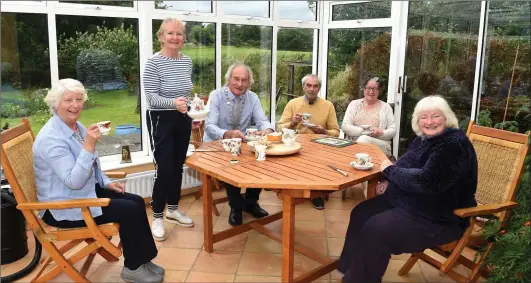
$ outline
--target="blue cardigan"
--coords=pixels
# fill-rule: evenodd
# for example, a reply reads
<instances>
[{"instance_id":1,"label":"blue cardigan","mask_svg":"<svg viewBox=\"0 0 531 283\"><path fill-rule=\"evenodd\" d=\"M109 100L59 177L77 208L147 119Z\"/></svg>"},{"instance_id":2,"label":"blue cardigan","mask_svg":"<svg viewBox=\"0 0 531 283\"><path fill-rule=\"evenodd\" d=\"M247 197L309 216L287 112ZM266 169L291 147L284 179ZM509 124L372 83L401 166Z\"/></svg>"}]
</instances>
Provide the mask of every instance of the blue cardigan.
<instances>
[{"instance_id":1,"label":"blue cardigan","mask_svg":"<svg viewBox=\"0 0 531 283\"><path fill-rule=\"evenodd\" d=\"M453 214L454 209L476 206L475 195L477 184L478 167L476 154L472 144L464 132L458 129L449 128L439 135L428 138L417 137L410 145L405 154L399 158L396 164L387 167L383 172L384 176L390 181L385 194L390 204L394 207L400 207L415 215L436 223L445 224L457 224L466 225L467 221L463 221Z\"/></svg>"}]
</instances>

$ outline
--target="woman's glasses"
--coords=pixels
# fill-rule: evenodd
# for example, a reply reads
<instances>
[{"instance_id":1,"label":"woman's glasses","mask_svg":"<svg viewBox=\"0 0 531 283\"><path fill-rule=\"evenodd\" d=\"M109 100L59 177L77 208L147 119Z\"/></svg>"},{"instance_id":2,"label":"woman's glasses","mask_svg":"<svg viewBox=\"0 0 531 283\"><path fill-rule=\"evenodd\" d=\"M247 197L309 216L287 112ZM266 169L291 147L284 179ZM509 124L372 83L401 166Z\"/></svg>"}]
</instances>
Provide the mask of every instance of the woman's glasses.
<instances>
[{"instance_id":1,"label":"woman's glasses","mask_svg":"<svg viewBox=\"0 0 531 283\"><path fill-rule=\"evenodd\" d=\"M364 88L367 92L377 92L381 89L377 88L366 88L368 87Z\"/></svg>"}]
</instances>

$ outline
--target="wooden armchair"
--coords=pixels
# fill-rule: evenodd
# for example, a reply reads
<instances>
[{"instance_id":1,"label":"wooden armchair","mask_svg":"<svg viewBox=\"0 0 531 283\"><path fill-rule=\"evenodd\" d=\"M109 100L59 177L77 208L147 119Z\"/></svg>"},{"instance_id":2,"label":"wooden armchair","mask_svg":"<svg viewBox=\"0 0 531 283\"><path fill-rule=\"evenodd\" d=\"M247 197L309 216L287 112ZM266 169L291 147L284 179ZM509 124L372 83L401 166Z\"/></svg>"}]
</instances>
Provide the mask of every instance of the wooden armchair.
<instances>
[{"instance_id":1,"label":"wooden armchair","mask_svg":"<svg viewBox=\"0 0 531 283\"><path fill-rule=\"evenodd\" d=\"M527 135L474 125L471 120L467 134L475 149L478 160L478 185L476 195L477 207L458 209L453 213L462 218L470 217L470 225L460 240L440 246L431 249L447 259L444 263L440 262L424 253L414 253L399 271L398 275L406 275L419 258L443 272L457 282L476 282L480 276L488 277L488 270L482 266L483 261L495 244L487 242L480 233L475 232L482 223L477 220L479 216L490 215L497 217L502 223L508 219L511 210L517 206L516 200L516 190L519 184L524 168L524 160L528 151L528 143L529 135ZM486 245L486 250L473 261L464 257L462 253L465 247L475 248L479 245ZM452 269L460 264L471 270L470 276L465 277Z\"/></svg>"},{"instance_id":2,"label":"wooden armchair","mask_svg":"<svg viewBox=\"0 0 531 283\"><path fill-rule=\"evenodd\" d=\"M99 254L108 261L117 261L122 254L121 245L116 246L108 240L113 236L118 235L119 225L115 223L96 225L89 208L97 206L108 206L111 200L107 198L84 199L48 202L39 202L37 198L32 149L34 138L28 119L23 119L23 123L1 133L0 137L2 141L1 152L1 164L18 203L17 209L21 210L29 227L36 236L49 256L42 260L38 272L32 282L47 282L64 272L75 282L89 282L85 276L95 256ZM39 210L48 209L66 209L69 208L79 208L88 227L71 229L44 228L37 216ZM107 175L112 178L125 178L125 173L116 172ZM86 260L80 271L72 266L84 258ZM65 244L58 248L59 241L70 241ZM42 274L51 262L55 263ZM70 250L70 257L65 257Z\"/></svg>"}]
</instances>

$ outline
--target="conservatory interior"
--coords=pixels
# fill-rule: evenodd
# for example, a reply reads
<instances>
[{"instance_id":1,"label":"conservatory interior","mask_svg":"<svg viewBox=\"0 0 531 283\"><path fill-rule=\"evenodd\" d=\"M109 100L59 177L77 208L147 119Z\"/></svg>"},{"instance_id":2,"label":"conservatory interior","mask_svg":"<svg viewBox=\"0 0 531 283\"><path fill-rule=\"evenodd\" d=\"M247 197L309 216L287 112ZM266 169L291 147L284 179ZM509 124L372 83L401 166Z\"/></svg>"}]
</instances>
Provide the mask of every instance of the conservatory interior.
<instances>
[{"instance_id":1,"label":"conservatory interior","mask_svg":"<svg viewBox=\"0 0 531 283\"><path fill-rule=\"evenodd\" d=\"M78 79L89 92L79 121L88 126L104 119L113 122L110 134L101 137L96 146L103 171L124 171L126 191L144 197L150 225L153 219L150 203L155 170L146 117L147 104L142 77L147 60L161 48L156 33L163 20L169 17L177 18L185 24L186 41L180 51L192 59L192 94L206 98L213 90L224 86L227 67L237 62L246 64L254 72L254 83L251 88L258 96L265 114L273 125L277 124L288 102L304 94L301 79L308 74L317 74L321 81L319 97L333 103L340 126L350 101L363 97L364 79L369 76L383 78L379 99L392 105L397 131L391 142L392 155L399 159L416 136L411 124L414 107L420 99L435 93L445 98L458 118L459 127L466 132L472 123L482 126L483 133L500 129L507 133L520 133L520 137L531 131L531 1L182 1L1 1L1 70L0 125L5 132L27 119L35 136L52 115L43 99L52 85L64 78ZM366 199L363 182L347 188L342 187L327 195L324 210L315 210L309 200L296 202L292 214L281 213L290 205L277 195L281 190L263 190L258 203L272 215L279 215L275 222L249 225L221 240L220 231L229 229L229 208L224 190L216 190L203 171L197 170L196 151L184 167L180 209L196 223L190 228L166 224L167 240L155 242L159 253L153 262L165 268L164 282L341 282L342 276L335 268L343 247L352 209ZM484 267L474 280L492 282L530 282L529 239L531 235L529 160L528 154L519 180L514 179L515 193L511 200L518 203L502 226L488 219L476 229L483 231L486 242L495 243L486 258L482 247L464 247L461 254L471 262L480 259ZM402 272L412 254L398 254L391 257L382 282L453 282L457 277L449 275L445 268L425 260L413 261L408 272ZM83 259L72 266L84 270L85 279L96 282L119 282L124 260L108 261L98 253L89 266L83 268ZM20 271L33 259L36 242L32 231L27 228L28 253L19 260L1 265L2 278ZM474 271L458 259L452 270L467 279ZM73 282L68 272L61 272L49 282ZM39 273L37 268L17 281L29 282ZM431 249L426 254L444 263L445 257ZM372 190L379 173L364 178ZM307 199L314 193L306 189L300 196ZM253 222L252 218L245 213L243 222ZM110 243L119 243L115 236ZM49 255L43 250L42 259Z\"/></svg>"}]
</instances>

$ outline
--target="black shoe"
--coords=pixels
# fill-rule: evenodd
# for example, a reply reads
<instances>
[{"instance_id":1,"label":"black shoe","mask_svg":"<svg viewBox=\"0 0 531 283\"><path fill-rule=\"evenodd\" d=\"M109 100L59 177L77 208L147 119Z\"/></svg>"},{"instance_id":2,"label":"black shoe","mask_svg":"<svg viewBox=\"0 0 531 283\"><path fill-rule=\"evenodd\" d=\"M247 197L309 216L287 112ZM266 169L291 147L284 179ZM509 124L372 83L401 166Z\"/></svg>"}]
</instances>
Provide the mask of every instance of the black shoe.
<instances>
[{"instance_id":1,"label":"black shoe","mask_svg":"<svg viewBox=\"0 0 531 283\"><path fill-rule=\"evenodd\" d=\"M323 210L325 208L324 206L324 202L323 198L319 197L319 198L312 199L311 201L314 208L319 210Z\"/></svg>"},{"instance_id":2,"label":"black shoe","mask_svg":"<svg viewBox=\"0 0 531 283\"><path fill-rule=\"evenodd\" d=\"M231 211L230 211L228 223L233 226L238 226L242 224L242 211L239 209L235 209L231 208Z\"/></svg>"},{"instance_id":3,"label":"black shoe","mask_svg":"<svg viewBox=\"0 0 531 283\"><path fill-rule=\"evenodd\" d=\"M258 218L262 218L269 215L269 213L263 209L256 203L252 205L248 205L244 211L252 215L253 217Z\"/></svg>"}]
</instances>

